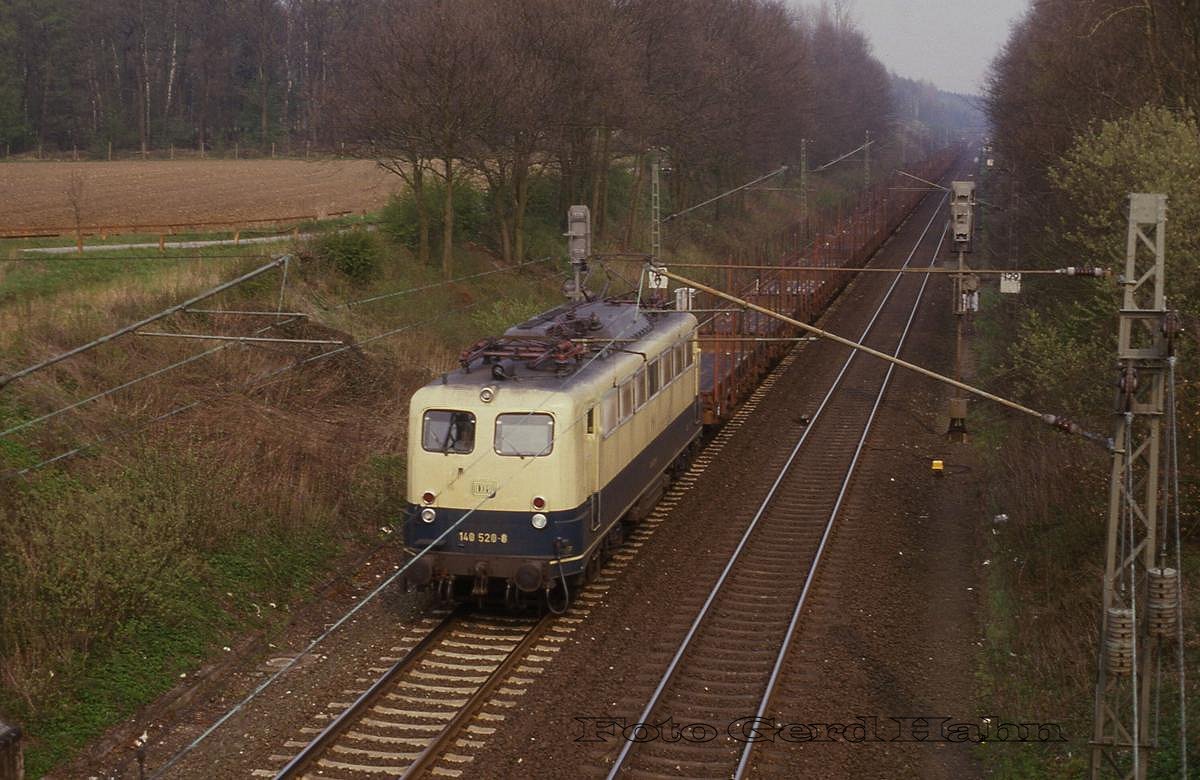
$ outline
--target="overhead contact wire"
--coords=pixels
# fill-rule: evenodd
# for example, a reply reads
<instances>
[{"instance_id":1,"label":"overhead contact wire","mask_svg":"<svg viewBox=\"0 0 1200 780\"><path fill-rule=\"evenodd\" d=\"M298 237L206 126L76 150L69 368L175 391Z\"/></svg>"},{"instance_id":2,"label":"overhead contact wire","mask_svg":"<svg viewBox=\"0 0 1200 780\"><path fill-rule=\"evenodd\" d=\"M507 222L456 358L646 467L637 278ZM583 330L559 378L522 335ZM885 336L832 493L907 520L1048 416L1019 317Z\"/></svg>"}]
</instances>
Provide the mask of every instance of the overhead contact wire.
<instances>
[{"instance_id":1,"label":"overhead contact wire","mask_svg":"<svg viewBox=\"0 0 1200 780\"><path fill-rule=\"evenodd\" d=\"M243 699L232 707L187 745L175 753L169 760L150 775L151 780L158 778L196 748L221 726L243 709L279 678L310 654L312 650L388 587L399 579L419 559L449 536L452 532L490 500L491 496L484 498L448 527L434 540L424 547L328 628L312 641L286 664L261 683ZM495 495L535 462L536 458L528 458L510 477L498 486ZM587 416L585 412L573 419L570 425L556 435L552 444L574 429ZM605 352L601 348L578 370L583 371ZM309 360L319 359L344 350L339 349L315 357ZM479 460L477 459L464 468L464 472L470 470ZM546 396L547 401L556 391L552 390ZM389 334L380 334L371 340L382 338ZM625 333L624 328L612 341Z\"/></svg>"}]
</instances>

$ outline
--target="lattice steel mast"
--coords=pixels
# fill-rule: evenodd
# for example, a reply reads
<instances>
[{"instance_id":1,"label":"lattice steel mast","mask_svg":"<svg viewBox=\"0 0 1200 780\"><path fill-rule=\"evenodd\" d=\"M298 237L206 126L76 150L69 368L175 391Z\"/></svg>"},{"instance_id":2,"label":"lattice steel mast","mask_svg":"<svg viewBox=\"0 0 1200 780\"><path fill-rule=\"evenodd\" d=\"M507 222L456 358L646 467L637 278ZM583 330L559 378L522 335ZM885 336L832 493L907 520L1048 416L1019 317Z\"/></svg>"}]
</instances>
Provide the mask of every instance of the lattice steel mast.
<instances>
[{"instance_id":1,"label":"lattice steel mast","mask_svg":"<svg viewBox=\"0 0 1200 780\"><path fill-rule=\"evenodd\" d=\"M1165 568L1164 549L1157 543L1163 418L1172 338L1178 328L1176 318L1167 310L1165 291L1165 248L1166 195L1133 193L1130 197L1123 295L1118 327L1119 379L1108 510L1102 617L1091 758L1091 777L1146 778L1152 744L1151 712L1156 703L1156 663L1162 640L1176 631L1175 611L1178 594L1178 571ZM1165 610L1164 587L1171 609Z\"/></svg>"}]
</instances>

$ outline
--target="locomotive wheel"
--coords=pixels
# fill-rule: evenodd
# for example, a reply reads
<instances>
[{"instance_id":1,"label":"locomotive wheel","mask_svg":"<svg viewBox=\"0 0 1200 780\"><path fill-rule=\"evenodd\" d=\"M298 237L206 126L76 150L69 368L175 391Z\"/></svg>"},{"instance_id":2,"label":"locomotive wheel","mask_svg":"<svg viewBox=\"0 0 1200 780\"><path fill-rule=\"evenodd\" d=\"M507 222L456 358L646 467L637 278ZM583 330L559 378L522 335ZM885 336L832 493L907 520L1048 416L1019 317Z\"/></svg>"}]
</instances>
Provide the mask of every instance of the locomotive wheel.
<instances>
[{"instance_id":1,"label":"locomotive wheel","mask_svg":"<svg viewBox=\"0 0 1200 780\"><path fill-rule=\"evenodd\" d=\"M604 551L599 550L591 556L586 565L583 574L583 583L586 584L593 581L601 568L601 559Z\"/></svg>"}]
</instances>

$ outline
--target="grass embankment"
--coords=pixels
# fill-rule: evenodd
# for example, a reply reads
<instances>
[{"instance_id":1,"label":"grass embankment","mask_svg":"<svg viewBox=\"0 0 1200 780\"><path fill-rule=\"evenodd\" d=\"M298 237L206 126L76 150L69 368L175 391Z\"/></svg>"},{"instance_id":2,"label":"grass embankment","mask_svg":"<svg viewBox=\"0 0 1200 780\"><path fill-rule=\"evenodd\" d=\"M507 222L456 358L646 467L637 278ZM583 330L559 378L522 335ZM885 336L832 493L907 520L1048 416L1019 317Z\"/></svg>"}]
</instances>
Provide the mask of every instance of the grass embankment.
<instances>
[{"instance_id":1,"label":"grass embankment","mask_svg":"<svg viewBox=\"0 0 1200 780\"><path fill-rule=\"evenodd\" d=\"M266 335L337 340L363 338L446 314L436 321L284 374L264 387L252 387L263 376L328 347L234 346L52 420L0 437L0 526L0 711L25 727L29 775L39 776L250 631L279 628L310 587L348 554L378 542L403 500L405 420L408 393L435 371L449 369L463 344L560 300L560 278L550 263L347 308L341 302L441 282L440 271L418 266L407 251L377 234L359 232L276 249L295 251L283 308L310 314L309 320L274 328ZM137 250L102 259L87 255L10 262L0 285L0 353L10 370L76 346L264 262L262 247L242 247L245 257L171 262ZM207 349L214 344L127 337L9 385L0 404L0 431ZM273 310L278 303L280 276L273 272L204 304L212 308ZM261 318L182 314L152 329L246 335L266 325ZM101 447L20 478L10 471L109 436ZM465 248L456 259L456 275L500 268L487 253ZM198 399L202 405L128 436L155 417Z\"/></svg>"},{"instance_id":2,"label":"grass embankment","mask_svg":"<svg viewBox=\"0 0 1200 780\"><path fill-rule=\"evenodd\" d=\"M985 463L992 519L983 532L987 579L984 649L979 670L979 700L992 706L988 713L1010 723L1060 723L1068 742L1040 744L985 744L979 748L983 762L994 776L1004 778L1076 778L1086 774L1090 752L1108 497L1110 462L1107 451L1078 437L1073 438L978 404L971 423L975 445ZM1030 347L1014 340L1011 315L1021 301L993 294L984 299L974 344L985 388L1009 395L1018 383L1012 368L1012 355ZM1176 641L1166 642L1161 655L1161 694L1151 778L1180 777L1179 712ZM1196 726L1195 671L1200 665L1200 609L1193 598L1185 600L1186 647L1190 704L1190 767L1196 767L1200 738ZM1049 379L1024 400L1054 413L1068 409L1073 401ZM1200 579L1200 549L1185 529L1184 582L1190 593ZM1081 420L1091 429L1109 433L1113 419L1101 411ZM1101 362L1095 368L1104 372L1112 362ZM1182 446L1189 446L1187 425ZM1190 477L1183 475L1186 494ZM1180 412L1189 407L1181 398Z\"/></svg>"}]
</instances>

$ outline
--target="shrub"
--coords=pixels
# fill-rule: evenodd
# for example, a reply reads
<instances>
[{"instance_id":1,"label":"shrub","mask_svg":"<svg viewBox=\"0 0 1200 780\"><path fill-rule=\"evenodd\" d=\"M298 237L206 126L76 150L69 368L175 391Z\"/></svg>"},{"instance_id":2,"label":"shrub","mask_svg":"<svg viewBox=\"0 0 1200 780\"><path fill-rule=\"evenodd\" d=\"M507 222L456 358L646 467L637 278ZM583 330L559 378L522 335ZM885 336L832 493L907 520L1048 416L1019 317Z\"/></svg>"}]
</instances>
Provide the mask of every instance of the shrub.
<instances>
[{"instance_id":1,"label":"shrub","mask_svg":"<svg viewBox=\"0 0 1200 780\"><path fill-rule=\"evenodd\" d=\"M379 270L380 253L376 240L370 233L358 231L346 231L326 234L317 239L315 246L316 257L326 266L334 268L355 282L367 282L374 278Z\"/></svg>"},{"instance_id":2,"label":"shrub","mask_svg":"<svg viewBox=\"0 0 1200 780\"><path fill-rule=\"evenodd\" d=\"M478 242L488 220L488 212L485 195L467 180L456 180L454 187L454 238ZM382 212L382 232L392 240L412 250L417 249L419 241L419 222L416 196L410 189L397 196L393 196ZM428 177L422 191L422 199L429 218L430 241L434 246L438 245L442 231L445 184L435 177Z\"/></svg>"}]
</instances>

